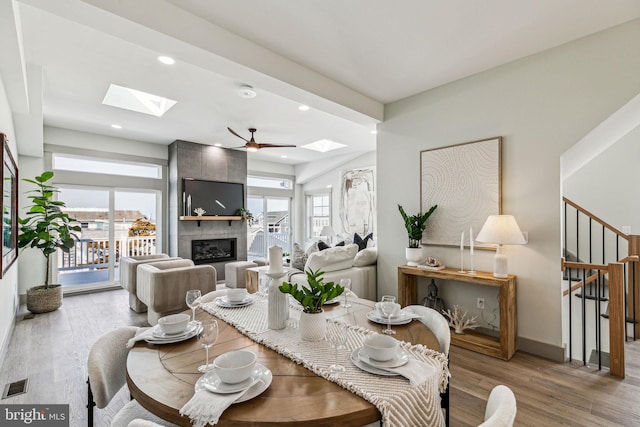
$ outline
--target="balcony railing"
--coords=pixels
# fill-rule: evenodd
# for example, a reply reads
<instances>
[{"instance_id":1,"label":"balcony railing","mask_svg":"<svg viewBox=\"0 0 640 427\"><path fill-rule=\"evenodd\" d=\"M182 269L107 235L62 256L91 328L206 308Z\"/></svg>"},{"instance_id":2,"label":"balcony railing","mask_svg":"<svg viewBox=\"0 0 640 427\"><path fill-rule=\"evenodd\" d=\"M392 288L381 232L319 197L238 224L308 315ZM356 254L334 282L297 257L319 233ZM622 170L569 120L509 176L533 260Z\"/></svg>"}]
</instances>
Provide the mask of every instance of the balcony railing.
<instances>
[{"instance_id":1,"label":"balcony railing","mask_svg":"<svg viewBox=\"0 0 640 427\"><path fill-rule=\"evenodd\" d=\"M58 258L58 271L88 270L101 269L107 268L109 264L109 243L108 239L81 239L76 241L74 247L67 253L59 251ZM118 264L121 256L135 256L156 254L156 236L144 236L142 237L127 237L116 240L114 251L115 259L114 261L116 266Z\"/></svg>"}]
</instances>

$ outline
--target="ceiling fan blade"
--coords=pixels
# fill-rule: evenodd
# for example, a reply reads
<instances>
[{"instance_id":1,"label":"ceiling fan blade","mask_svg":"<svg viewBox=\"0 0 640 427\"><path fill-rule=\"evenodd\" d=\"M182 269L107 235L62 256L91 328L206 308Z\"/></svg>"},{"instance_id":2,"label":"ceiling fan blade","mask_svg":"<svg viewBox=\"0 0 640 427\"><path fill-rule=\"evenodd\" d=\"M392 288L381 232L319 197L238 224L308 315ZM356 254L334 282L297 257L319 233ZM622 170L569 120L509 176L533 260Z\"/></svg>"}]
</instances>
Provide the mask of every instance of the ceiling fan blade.
<instances>
[{"instance_id":1,"label":"ceiling fan blade","mask_svg":"<svg viewBox=\"0 0 640 427\"><path fill-rule=\"evenodd\" d=\"M233 130L231 128L227 127L228 130L234 135L243 140L247 142L249 142L250 141L243 137Z\"/></svg>"},{"instance_id":2,"label":"ceiling fan blade","mask_svg":"<svg viewBox=\"0 0 640 427\"><path fill-rule=\"evenodd\" d=\"M295 148L297 146L295 145L284 145L268 144L264 143L266 144L258 144L258 147L259 149L264 148L284 148L291 147Z\"/></svg>"}]
</instances>

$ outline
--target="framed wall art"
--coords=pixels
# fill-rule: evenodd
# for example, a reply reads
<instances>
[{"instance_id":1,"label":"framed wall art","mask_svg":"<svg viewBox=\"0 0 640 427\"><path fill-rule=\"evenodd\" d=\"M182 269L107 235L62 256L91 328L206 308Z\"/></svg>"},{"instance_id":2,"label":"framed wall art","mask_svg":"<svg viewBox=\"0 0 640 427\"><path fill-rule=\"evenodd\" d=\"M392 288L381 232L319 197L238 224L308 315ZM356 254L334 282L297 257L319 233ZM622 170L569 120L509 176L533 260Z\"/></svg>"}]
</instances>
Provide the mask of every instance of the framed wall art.
<instances>
[{"instance_id":1,"label":"framed wall art","mask_svg":"<svg viewBox=\"0 0 640 427\"><path fill-rule=\"evenodd\" d=\"M0 133L2 156L3 160L2 177L2 189L3 193L2 212L2 245L1 274L3 275L18 257L18 251L17 237L18 231L17 221L18 209L17 203L18 197L18 169L9 149L8 141L5 134Z\"/></svg>"},{"instance_id":2,"label":"framed wall art","mask_svg":"<svg viewBox=\"0 0 640 427\"><path fill-rule=\"evenodd\" d=\"M465 231L465 246L469 245L468 235L471 227L476 236L489 215L501 214L501 153L502 137L487 139L434 149L421 151L420 159L421 175L421 211L424 212L434 205L439 205L427 222L427 226L421 243L430 245L459 246L461 233ZM479 245L476 242L475 247L492 247L488 245Z\"/></svg>"},{"instance_id":3,"label":"framed wall art","mask_svg":"<svg viewBox=\"0 0 640 427\"><path fill-rule=\"evenodd\" d=\"M363 168L344 171L341 178L341 193L340 216L344 233L357 233L363 237L374 231L375 217L375 179L373 167Z\"/></svg>"}]
</instances>

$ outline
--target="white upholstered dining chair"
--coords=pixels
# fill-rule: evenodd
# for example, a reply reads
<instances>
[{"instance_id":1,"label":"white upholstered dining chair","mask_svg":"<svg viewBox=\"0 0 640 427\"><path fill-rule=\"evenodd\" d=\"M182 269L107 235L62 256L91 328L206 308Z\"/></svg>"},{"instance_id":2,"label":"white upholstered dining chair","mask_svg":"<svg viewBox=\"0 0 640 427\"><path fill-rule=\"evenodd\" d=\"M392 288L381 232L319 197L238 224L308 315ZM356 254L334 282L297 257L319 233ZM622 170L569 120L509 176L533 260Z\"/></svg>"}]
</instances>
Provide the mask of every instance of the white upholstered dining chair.
<instances>
[{"instance_id":1,"label":"white upholstered dining chair","mask_svg":"<svg viewBox=\"0 0 640 427\"><path fill-rule=\"evenodd\" d=\"M128 352L126 345L128 340L136 335L138 327L122 327L109 332L100 337L92 346L89 352L87 364L88 372L88 427L93 427L93 407L96 406L101 409L107 406L124 385L126 381L126 363ZM132 420L139 418L150 420L164 426L174 426L147 411L136 400L130 400L115 416L110 425L114 427L127 427Z\"/></svg>"},{"instance_id":2,"label":"white upholstered dining chair","mask_svg":"<svg viewBox=\"0 0 640 427\"><path fill-rule=\"evenodd\" d=\"M515 396L509 387L502 385L497 385L492 390L488 399L483 423L478 427L511 427L514 423L517 410Z\"/></svg>"},{"instance_id":3,"label":"white upholstered dining chair","mask_svg":"<svg viewBox=\"0 0 640 427\"><path fill-rule=\"evenodd\" d=\"M451 334L448 322L442 314L435 310L421 305L412 305L405 308L404 311L409 311L420 317L419 320L429 328L438 341L441 352L449 359L449 354L451 339ZM449 380L445 392L441 394L441 406L445 413L445 420L446 426L449 426L450 413L450 389Z\"/></svg>"}]
</instances>

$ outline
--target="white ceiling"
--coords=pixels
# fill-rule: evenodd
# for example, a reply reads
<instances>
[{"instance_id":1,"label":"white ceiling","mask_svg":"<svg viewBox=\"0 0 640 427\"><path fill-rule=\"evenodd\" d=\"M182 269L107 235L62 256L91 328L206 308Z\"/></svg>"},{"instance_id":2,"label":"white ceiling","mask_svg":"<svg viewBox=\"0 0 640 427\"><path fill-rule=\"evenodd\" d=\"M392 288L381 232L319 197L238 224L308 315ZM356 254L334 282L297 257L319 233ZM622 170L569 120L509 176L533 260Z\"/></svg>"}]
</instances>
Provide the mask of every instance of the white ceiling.
<instances>
[{"instance_id":1,"label":"white ceiling","mask_svg":"<svg viewBox=\"0 0 640 427\"><path fill-rule=\"evenodd\" d=\"M375 149L375 125L383 120L383 105L639 17L640 3L636 0L416 0L268 0L137 0L133 2L115 2L108 0L20 0L16 31L21 33L25 64L42 67L42 115L46 125L163 144L179 139L208 144L219 143L226 147L238 147L244 143L226 130L227 125L248 138L248 127L257 127L256 142L301 145L320 139L330 139L348 146L329 155L354 155ZM174 99L179 102L164 117L157 118L100 104L110 82ZM256 159L296 164L325 158L318 153L298 148L278 148L248 154ZM0 67L5 84L20 84L19 67ZM259 94L253 99L242 99L236 94L241 84L251 84ZM155 58L162 53L175 57L178 62L172 66L160 65ZM19 105L19 90L7 90L12 105ZM302 102L313 107L305 113L297 108ZM31 81L26 90L38 91L38 86ZM33 120L18 123L16 127L33 125ZM113 123L123 125L121 131L110 128ZM33 101L30 115L39 114Z\"/></svg>"}]
</instances>

